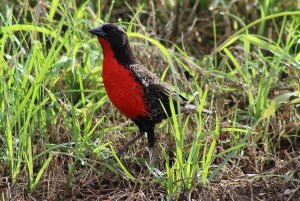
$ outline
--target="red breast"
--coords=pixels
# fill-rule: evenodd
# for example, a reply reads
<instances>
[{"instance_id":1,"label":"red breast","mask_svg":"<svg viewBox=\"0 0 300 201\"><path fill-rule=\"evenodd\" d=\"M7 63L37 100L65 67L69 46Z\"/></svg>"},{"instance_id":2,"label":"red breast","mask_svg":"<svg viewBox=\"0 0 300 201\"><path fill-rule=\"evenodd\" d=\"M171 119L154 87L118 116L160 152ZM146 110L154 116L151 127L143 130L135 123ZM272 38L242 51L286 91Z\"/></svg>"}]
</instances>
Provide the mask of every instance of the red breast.
<instances>
[{"instance_id":1,"label":"red breast","mask_svg":"<svg viewBox=\"0 0 300 201\"><path fill-rule=\"evenodd\" d=\"M106 90L108 96L111 101L116 108L122 113L129 118L134 119L141 117L146 117L150 115L147 110L147 106L145 102L142 85L135 80L134 76L130 70L118 63L117 59L115 57L112 49L109 42L102 38L98 38L99 41L103 49L104 53L103 65L102 74L104 86Z\"/></svg>"}]
</instances>

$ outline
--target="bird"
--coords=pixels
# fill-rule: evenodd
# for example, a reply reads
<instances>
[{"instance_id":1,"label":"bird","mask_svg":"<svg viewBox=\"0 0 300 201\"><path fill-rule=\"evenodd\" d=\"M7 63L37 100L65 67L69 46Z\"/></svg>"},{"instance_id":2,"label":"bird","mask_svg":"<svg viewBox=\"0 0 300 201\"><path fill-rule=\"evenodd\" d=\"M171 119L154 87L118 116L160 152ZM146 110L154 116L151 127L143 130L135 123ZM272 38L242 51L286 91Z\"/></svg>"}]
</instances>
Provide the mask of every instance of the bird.
<instances>
[{"instance_id":1,"label":"bird","mask_svg":"<svg viewBox=\"0 0 300 201\"><path fill-rule=\"evenodd\" d=\"M197 110L197 107L189 103L187 98L180 94L179 95L179 99L176 94L176 90L170 85L162 81L154 74L147 69L136 57L130 45L126 32L119 26L113 23L104 23L99 26L89 30L90 33L96 36L103 50L103 58L102 75L104 87L109 98L113 105L124 115L135 123L139 130L139 134L136 136L121 149L118 153L121 154L132 144L146 133L148 141L148 147L153 149L155 142L155 125L159 123L163 120L171 116L170 99L171 98L175 106L175 112L178 113L176 106L179 100L182 111Z\"/></svg>"}]
</instances>

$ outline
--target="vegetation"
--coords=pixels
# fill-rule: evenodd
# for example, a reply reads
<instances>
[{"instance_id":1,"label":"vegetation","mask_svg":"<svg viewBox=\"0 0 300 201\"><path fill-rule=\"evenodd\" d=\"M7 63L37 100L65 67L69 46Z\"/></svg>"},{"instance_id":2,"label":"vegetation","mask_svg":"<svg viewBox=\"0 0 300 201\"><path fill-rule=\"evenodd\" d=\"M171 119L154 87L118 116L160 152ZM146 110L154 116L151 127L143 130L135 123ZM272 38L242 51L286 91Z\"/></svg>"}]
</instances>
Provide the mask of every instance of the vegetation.
<instances>
[{"instance_id":1,"label":"vegetation","mask_svg":"<svg viewBox=\"0 0 300 201\"><path fill-rule=\"evenodd\" d=\"M300 136L299 115L300 21L299 0L277 1L273 0L259 1L211 1L207 0L179 1L108 1L104 0L70 1L36 1L2 0L0 6L0 184L1 200L103 200L107 199L136 200L293 200L300 197ZM155 163L150 165L146 138L137 141L121 159L114 154L138 131L132 122L121 115L111 104L106 95L101 79L102 51L96 39L87 30L104 22L115 22L125 28L141 62L167 82L172 84L198 107L198 113L189 115L177 114L161 123L156 129L157 142ZM210 110L211 114L201 112L204 108Z\"/></svg>"}]
</instances>

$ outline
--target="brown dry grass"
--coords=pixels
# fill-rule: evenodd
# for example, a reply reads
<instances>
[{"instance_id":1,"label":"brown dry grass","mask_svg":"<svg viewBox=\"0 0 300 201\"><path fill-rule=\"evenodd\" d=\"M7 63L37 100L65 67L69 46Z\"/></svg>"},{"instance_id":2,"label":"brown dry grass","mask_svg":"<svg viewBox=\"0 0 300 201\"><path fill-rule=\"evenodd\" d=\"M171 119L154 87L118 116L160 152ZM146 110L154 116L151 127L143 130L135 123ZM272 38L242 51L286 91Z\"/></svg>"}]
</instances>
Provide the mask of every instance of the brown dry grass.
<instances>
[{"instance_id":1,"label":"brown dry grass","mask_svg":"<svg viewBox=\"0 0 300 201\"><path fill-rule=\"evenodd\" d=\"M206 186L196 182L190 192L181 192L179 200L238 200L242 201L263 200L299 200L300 196L300 148L299 125L295 118L297 111L293 105L286 105L277 112L273 122L267 122L257 129L257 133L264 133L264 126L270 126L268 143L260 137L255 136L251 137L248 147L241 156L229 162L215 178ZM6 200L49 200L166 200L166 189L156 181L142 161L149 157L146 147L146 140L142 139L135 143L130 149L129 156L125 156L122 160L124 164L132 173L138 182L129 181L121 172L113 172L109 166L116 163L102 162L97 155L89 155L87 164L77 163L70 187L66 186L68 179L69 165L74 163L74 158L60 151L53 152L54 157L34 192L28 193L28 175L23 173L12 187L8 171L8 166L5 161L1 161L0 191ZM216 8L213 13L206 10L194 10L192 2L184 1L178 10L175 6L166 14L164 7L165 1L159 1L148 5L137 21L146 27L138 31L146 33L151 32L152 36L173 41L178 44L191 56L202 59L214 49L212 21L216 19L218 45L234 33L232 21L226 17L222 20L218 20L220 16L216 14L221 10L230 8ZM214 74L205 74L207 69L205 65L199 77L199 82L208 78L213 78L209 82L211 91L209 101L222 121L222 127L230 126L233 113L233 106L246 111L249 104L246 98L246 92L243 88L237 93L223 92L219 87ZM72 137L71 131L66 128L62 114L56 125L49 125L50 142L57 144L68 142ZM103 126L108 127L120 126L125 128L133 124L120 115L107 102L95 117L95 121L104 113L109 113L108 120ZM150 48L142 52L137 51L140 58L154 72L161 74L165 65L160 54ZM120 135L116 130L105 133L105 141L111 141L115 148L121 147L131 135L131 130ZM174 148L173 138L168 136L169 130L167 123L162 128L158 128L156 133L164 133L158 136L157 141L171 152ZM235 13L240 15L248 22L259 17L257 11L253 6L248 11L243 3L237 3ZM130 8L117 4L112 13L112 21L122 17L124 22L131 19ZM216 154L229 148L231 136L225 132L220 134ZM33 153L38 153L44 149L42 139L38 139L33 148ZM269 98L275 97L284 90L291 92L291 88L273 88ZM188 90L188 82L184 77L184 71L181 71L180 86L182 90ZM164 169L164 160L158 148L157 169ZM214 117L207 117L206 131L212 130L215 122ZM188 146L192 139L193 127L192 122L189 131L186 136ZM225 79L227 87L237 88L238 82ZM240 47L234 47L238 60L243 61ZM212 165L213 170L224 158L217 158ZM246 126L252 121L247 119L239 123ZM108 3L104 8L105 13L109 8ZM142 47L136 46L138 51ZM136 4L132 3L133 10ZM170 75L166 80L171 80ZM203 65L207 64L204 60Z\"/></svg>"}]
</instances>

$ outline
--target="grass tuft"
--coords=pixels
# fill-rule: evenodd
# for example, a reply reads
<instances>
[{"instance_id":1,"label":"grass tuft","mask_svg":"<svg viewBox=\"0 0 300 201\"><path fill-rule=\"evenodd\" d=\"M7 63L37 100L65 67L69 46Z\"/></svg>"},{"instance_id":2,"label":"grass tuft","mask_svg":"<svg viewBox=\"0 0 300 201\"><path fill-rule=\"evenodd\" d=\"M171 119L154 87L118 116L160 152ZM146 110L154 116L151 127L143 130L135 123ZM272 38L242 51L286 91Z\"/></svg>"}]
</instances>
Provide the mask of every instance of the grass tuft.
<instances>
[{"instance_id":1,"label":"grass tuft","mask_svg":"<svg viewBox=\"0 0 300 201\"><path fill-rule=\"evenodd\" d=\"M299 82L300 52L299 40L300 12L295 1L259 1L255 4L239 1L228 3L224 1L175 1L131 2L124 7L124 2L92 0L82 1L43 1L39 3L4 0L0 6L0 194L2 200L109 200L123 199L132 200L160 200L225 199L292 200L298 198L300 181L299 174L299 119L300 86ZM149 155L145 138L138 140L122 158L116 157L116 152L137 130L133 123L117 112L108 99L102 81L102 52L97 40L88 33L88 29L104 22L115 22L126 28L131 43L140 61L163 80L175 86L177 99L181 93L197 106L197 113L175 115L176 110L180 111L180 105L176 105L170 100L172 116L158 125L155 132L157 139L156 159L153 164L148 164ZM202 113L206 109L211 110L212 114Z\"/></svg>"}]
</instances>

